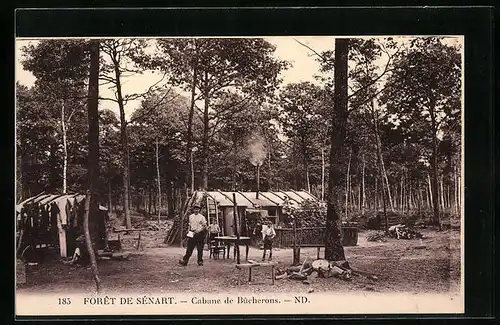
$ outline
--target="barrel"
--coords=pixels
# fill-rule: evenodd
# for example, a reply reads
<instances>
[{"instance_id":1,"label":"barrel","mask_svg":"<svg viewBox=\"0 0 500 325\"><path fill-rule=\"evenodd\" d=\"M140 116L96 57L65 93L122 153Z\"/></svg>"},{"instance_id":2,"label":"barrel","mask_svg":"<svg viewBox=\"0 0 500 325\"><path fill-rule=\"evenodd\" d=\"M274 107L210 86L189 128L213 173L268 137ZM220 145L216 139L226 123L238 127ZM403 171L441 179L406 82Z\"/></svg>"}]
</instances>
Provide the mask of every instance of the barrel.
<instances>
[{"instance_id":1,"label":"barrel","mask_svg":"<svg viewBox=\"0 0 500 325\"><path fill-rule=\"evenodd\" d=\"M356 227L342 227L342 245L345 246L356 246L358 241L358 228Z\"/></svg>"}]
</instances>

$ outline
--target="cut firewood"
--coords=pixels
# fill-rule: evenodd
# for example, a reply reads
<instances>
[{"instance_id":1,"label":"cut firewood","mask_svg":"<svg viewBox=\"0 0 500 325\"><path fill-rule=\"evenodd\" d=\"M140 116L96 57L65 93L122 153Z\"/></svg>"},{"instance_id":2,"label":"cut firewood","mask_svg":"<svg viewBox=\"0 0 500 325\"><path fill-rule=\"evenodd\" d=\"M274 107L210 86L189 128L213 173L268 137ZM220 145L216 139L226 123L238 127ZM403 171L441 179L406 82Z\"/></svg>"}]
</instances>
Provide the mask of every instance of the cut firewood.
<instances>
[{"instance_id":1,"label":"cut firewood","mask_svg":"<svg viewBox=\"0 0 500 325\"><path fill-rule=\"evenodd\" d=\"M304 260L304 261L299 271L299 273L301 273L308 258L306 257Z\"/></svg>"},{"instance_id":2,"label":"cut firewood","mask_svg":"<svg viewBox=\"0 0 500 325\"><path fill-rule=\"evenodd\" d=\"M128 259L130 254L128 253L113 253L111 257L113 259L121 260L125 260Z\"/></svg>"},{"instance_id":3,"label":"cut firewood","mask_svg":"<svg viewBox=\"0 0 500 325\"><path fill-rule=\"evenodd\" d=\"M307 275L311 274L314 271L312 267L308 267L310 268L303 269L300 273Z\"/></svg>"},{"instance_id":4,"label":"cut firewood","mask_svg":"<svg viewBox=\"0 0 500 325\"><path fill-rule=\"evenodd\" d=\"M297 280L306 280L307 278L307 276L303 274L295 272L293 273L289 276L290 279Z\"/></svg>"},{"instance_id":5,"label":"cut firewood","mask_svg":"<svg viewBox=\"0 0 500 325\"><path fill-rule=\"evenodd\" d=\"M329 278L333 276L334 276L331 271L330 273L329 270L325 270L320 268L319 270L318 268L318 275L319 275L324 278Z\"/></svg>"},{"instance_id":6,"label":"cut firewood","mask_svg":"<svg viewBox=\"0 0 500 325\"><path fill-rule=\"evenodd\" d=\"M286 272L280 275L277 275L276 274L275 279L279 280L281 279L285 279L289 277L289 276Z\"/></svg>"},{"instance_id":7,"label":"cut firewood","mask_svg":"<svg viewBox=\"0 0 500 325\"><path fill-rule=\"evenodd\" d=\"M299 266L289 266L291 267L287 267L286 271L290 273L295 272L299 272L300 268Z\"/></svg>"},{"instance_id":8,"label":"cut firewood","mask_svg":"<svg viewBox=\"0 0 500 325\"><path fill-rule=\"evenodd\" d=\"M337 266L333 266L330 270L330 272L335 276L337 275L341 275L345 273L346 271L343 269Z\"/></svg>"},{"instance_id":9,"label":"cut firewood","mask_svg":"<svg viewBox=\"0 0 500 325\"><path fill-rule=\"evenodd\" d=\"M321 259L320 259L312 262L312 268L315 270L327 270L330 268L330 264L327 260Z\"/></svg>"},{"instance_id":10,"label":"cut firewood","mask_svg":"<svg viewBox=\"0 0 500 325\"><path fill-rule=\"evenodd\" d=\"M364 271L358 270L359 269L354 269L351 267L350 269L353 274L355 273L365 276L381 276L378 274L372 273Z\"/></svg>"},{"instance_id":11,"label":"cut firewood","mask_svg":"<svg viewBox=\"0 0 500 325\"><path fill-rule=\"evenodd\" d=\"M111 257L113 256L113 252L109 252L100 250L98 252L98 256L101 257Z\"/></svg>"}]
</instances>

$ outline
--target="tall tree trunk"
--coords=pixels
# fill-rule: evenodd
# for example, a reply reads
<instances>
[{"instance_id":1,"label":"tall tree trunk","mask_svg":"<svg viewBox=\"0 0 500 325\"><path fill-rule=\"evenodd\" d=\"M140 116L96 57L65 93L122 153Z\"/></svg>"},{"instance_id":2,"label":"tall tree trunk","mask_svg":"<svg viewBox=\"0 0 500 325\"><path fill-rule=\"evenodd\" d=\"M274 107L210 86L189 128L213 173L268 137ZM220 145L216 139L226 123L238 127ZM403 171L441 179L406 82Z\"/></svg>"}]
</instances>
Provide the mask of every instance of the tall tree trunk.
<instances>
[{"instance_id":1,"label":"tall tree trunk","mask_svg":"<svg viewBox=\"0 0 500 325\"><path fill-rule=\"evenodd\" d=\"M25 195L26 190L25 181L26 177L24 175L24 156L23 154L19 154L19 150L17 147L18 151L17 150L18 154L16 157L17 162L16 165L16 192L17 190L16 197L16 202L18 202L22 201L24 197L30 197Z\"/></svg>"},{"instance_id":2,"label":"tall tree trunk","mask_svg":"<svg viewBox=\"0 0 500 325\"><path fill-rule=\"evenodd\" d=\"M310 178L309 163L309 158L307 153L308 151L306 140L303 136L300 139L300 146L302 151L303 159L302 161L304 168L306 179L306 188L308 192L311 192Z\"/></svg>"},{"instance_id":3,"label":"tall tree trunk","mask_svg":"<svg viewBox=\"0 0 500 325\"><path fill-rule=\"evenodd\" d=\"M112 180L108 179L108 208L109 212L110 212L114 211L112 209L112 194L111 181Z\"/></svg>"},{"instance_id":4,"label":"tall tree trunk","mask_svg":"<svg viewBox=\"0 0 500 325\"><path fill-rule=\"evenodd\" d=\"M305 162L306 179L306 187L308 192L311 192L310 177L309 166L307 162Z\"/></svg>"},{"instance_id":5,"label":"tall tree trunk","mask_svg":"<svg viewBox=\"0 0 500 325\"><path fill-rule=\"evenodd\" d=\"M414 206L415 206L413 193L412 190L412 184L410 181L408 184L408 197L407 199L409 211L413 210Z\"/></svg>"},{"instance_id":6,"label":"tall tree trunk","mask_svg":"<svg viewBox=\"0 0 500 325\"><path fill-rule=\"evenodd\" d=\"M432 135L432 153L431 160L432 174L431 185L432 189L433 209L433 223L438 226L439 230L442 230L442 227L440 219L440 214L438 196L438 164L437 157L438 153L437 132L437 126L435 110L435 104L433 100L432 100L429 108L431 121Z\"/></svg>"},{"instance_id":7,"label":"tall tree trunk","mask_svg":"<svg viewBox=\"0 0 500 325\"><path fill-rule=\"evenodd\" d=\"M272 182L273 176L272 178L271 160L271 153L272 151L269 140L267 144L268 146L268 186L269 190L272 190Z\"/></svg>"},{"instance_id":8,"label":"tall tree trunk","mask_svg":"<svg viewBox=\"0 0 500 325\"><path fill-rule=\"evenodd\" d=\"M158 138L156 138L155 148L156 160L157 183L158 197L158 224L160 224L161 208L161 181L160 177L159 158L159 145Z\"/></svg>"},{"instance_id":9,"label":"tall tree trunk","mask_svg":"<svg viewBox=\"0 0 500 325\"><path fill-rule=\"evenodd\" d=\"M151 211L152 205L152 196L151 185L148 185L148 214L151 215L152 209Z\"/></svg>"},{"instance_id":10,"label":"tall tree trunk","mask_svg":"<svg viewBox=\"0 0 500 325\"><path fill-rule=\"evenodd\" d=\"M51 192L55 192L58 190L59 176L58 160L57 145L53 143L52 142L49 146L49 151L50 153L48 166L49 172L49 186L48 191Z\"/></svg>"},{"instance_id":11,"label":"tall tree trunk","mask_svg":"<svg viewBox=\"0 0 500 325\"><path fill-rule=\"evenodd\" d=\"M376 99L375 97L372 102L372 107L373 111L372 113L374 121L374 131L376 136L376 140L378 148L377 151L378 159L382 174L382 193L384 193L384 179L385 182L387 193L391 210L393 211L394 209L393 199L391 194L390 187L382 153L379 126L378 128L378 117L377 115L378 107ZM385 200L384 194L382 194L384 199Z\"/></svg>"},{"instance_id":12,"label":"tall tree trunk","mask_svg":"<svg viewBox=\"0 0 500 325\"><path fill-rule=\"evenodd\" d=\"M346 177L345 202L345 219L347 222L349 210L349 206L350 186L350 168L352 155L352 151L350 149L349 154L347 169Z\"/></svg>"},{"instance_id":13,"label":"tall tree trunk","mask_svg":"<svg viewBox=\"0 0 500 325\"><path fill-rule=\"evenodd\" d=\"M422 195L421 197L420 181L417 181L417 195L416 199L418 214L419 219L421 215Z\"/></svg>"},{"instance_id":14,"label":"tall tree trunk","mask_svg":"<svg viewBox=\"0 0 500 325\"><path fill-rule=\"evenodd\" d=\"M324 201L325 187L325 160L324 149L322 146L321 151L322 160L321 179L321 201Z\"/></svg>"},{"instance_id":15,"label":"tall tree trunk","mask_svg":"<svg viewBox=\"0 0 500 325\"><path fill-rule=\"evenodd\" d=\"M132 204L132 198L134 193L131 186L131 178L130 159L130 148L128 144L128 133L126 133L127 135L127 147L126 145L127 151L127 155L126 153L127 161L127 169L128 175L127 173L128 185L128 194L129 192L128 199L128 203L129 201L128 207L130 211Z\"/></svg>"},{"instance_id":16,"label":"tall tree trunk","mask_svg":"<svg viewBox=\"0 0 500 325\"><path fill-rule=\"evenodd\" d=\"M400 189L400 209L404 214L404 170L402 170L401 178Z\"/></svg>"},{"instance_id":17,"label":"tall tree trunk","mask_svg":"<svg viewBox=\"0 0 500 325\"><path fill-rule=\"evenodd\" d=\"M444 211L445 209L445 199L444 194L445 196L444 189L444 177L445 176L441 175L439 183L440 189L440 195L441 207L441 211Z\"/></svg>"},{"instance_id":18,"label":"tall tree trunk","mask_svg":"<svg viewBox=\"0 0 500 325\"><path fill-rule=\"evenodd\" d=\"M191 186L191 192L193 193L195 189L194 178L194 164L192 160L192 144L193 132L192 130L194 113L195 109L195 102L197 79L197 68L196 63L193 67L193 75L191 87L191 96L190 109L188 118L187 131L187 135L186 140L187 142L185 155L186 163L188 161L191 178L190 184Z\"/></svg>"},{"instance_id":19,"label":"tall tree trunk","mask_svg":"<svg viewBox=\"0 0 500 325\"><path fill-rule=\"evenodd\" d=\"M128 141L127 128L127 123L125 115L124 104L121 86L121 75L119 63L116 51L111 58L113 62L116 82L116 93L120 116L120 134L123 158L122 156L123 170L123 209L126 225L127 228L131 228L130 205L130 183L129 178L130 178Z\"/></svg>"},{"instance_id":20,"label":"tall tree trunk","mask_svg":"<svg viewBox=\"0 0 500 325\"><path fill-rule=\"evenodd\" d=\"M204 81L205 85L204 90L204 100L203 123L203 128L202 147L203 167L202 171L203 185L203 189L208 190L208 183L209 149L209 92L207 84L208 82L208 74L206 71Z\"/></svg>"},{"instance_id":21,"label":"tall tree trunk","mask_svg":"<svg viewBox=\"0 0 500 325\"><path fill-rule=\"evenodd\" d=\"M167 171L166 176L166 192L167 212L168 218L172 218L174 217L175 209L175 200L173 188L173 176L172 172L170 172L169 164L167 164L166 167ZM171 158L170 157L170 152L171 153L169 145L164 147L163 155L165 158L167 162L169 162Z\"/></svg>"},{"instance_id":22,"label":"tall tree trunk","mask_svg":"<svg viewBox=\"0 0 500 325\"><path fill-rule=\"evenodd\" d=\"M171 177L167 177L169 178L169 181L167 183L167 189L166 187L167 195L167 200L168 204L167 208L168 218L173 218L175 211L175 199L174 194L173 183Z\"/></svg>"},{"instance_id":23,"label":"tall tree trunk","mask_svg":"<svg viewBox=\"0 0 500 325\"><path fill-rule=\"evenodd\" d=\"M332 115L331 140L330 162L328 187L326 227L325 246L325 259L334 261L345 260L345 255L341 240L340 200L342 191L344 175L343 174L344 143L346 136L346 128L348 116L348 88L347 84L348 78L348 49L349 39L343 38L338 38L335 40L334 99L334 111Z\"/></svg>"},{"instance_id":24,"label":"tall tree trunk","mask_svg":"<svg viewBox=\"0 0 500 325\"><path fill-rule=\"evenodd\" d=\"M427 196L428 194L428 201L429 209L433 209L434 204L432 192L433 192L432 189L431 184L430 175L428 172L427 176L428 184Z\"/></svg>"},{"instance_id":25,"label":"tall tree trunk","mask_svg":"<svg viewBox=\"0 0 500 325\"><path fill-rule=\"evenodd\" d=\"M461 208L463 204L462 195L462 186L461 181L462 177L461 172L462 168L461 165L457 172L457 199L458 205L457 203L458 209L458 215L461 216L462 209Z\"/></svg>"},{"instance_id":26,"label":"tall tree trunk","mask_svg":"<svg viewBox=\"0 0 500 325\"><path fill-rule=\"evenodd\" d=\"M446 184L446 208L449 209L451 208L451 195L450 184Z\"/></svg>"},{"instance_id":27,"label":"tall tree trunk","mask_svg":"<svg viewBox=\"0 0 500 325\"><path fill-rule=\"evenodd\" d=\"M357 189L358 189L357 197L358 205L357 204L358 211L361 211L362 210L361 205L361 187L358 183Z\"/></svg>"},{"instance_id":28,"label":"tall tree trunk","mask_svg":"<svg viewBox=\"0 0 500 325\"><path fill-rule=\"evenodd\" d=\"M158 213L157 204L157 199L158 201L157 195L155 192L153 195L153 210L154 214L157 214Z\"/></svg>"},{"instance_id":29,"label":"tall tree trunk","mask_svg":"<svg viewBox=\"0 0 500 325\"><path fill-rule=\"evenodd\" d=\"M67 138L66 118L65 113L65 105L64 100L61 100L61 125L62 129L63 151L63 172L62 179L63 177L62 189L62 193L67 193L67 169L68 159Z\"/></svg>"},{"instance_id":30,"label":"tall tree trunk","mask_svg":"<svg viewBox=\"0 0 500 325\"><path fill-rule=\"evenodd\" d=\"M460 209L459 198L460 194L458 178L458 174L456 165L455 164L453 172L454 178L454 197L455 211L457 216L460 216Z\"/></svg>"},{"instance_id":31,"label":"tall tree trunk","mask_svg":"<svg viewBox=\"0 0 500 325\"><path fill-rule=\"evenodd\" d=\"M236 185L237 165L237 160L238 162L237 155L237 135L235 131L233 134L233 158L232 156L233 160L232 181L232 187L231 185L232 191L236 191Z\"/></svg>"},{"instance_id":32,"label":"tall tree trunk","mask_svg":"<svg viewBox=\"0 0 500 325\"><path fill-rule=\"evenodd\" d=\"M87 250L90 257L91 267L96 286L96 291L100 292L100 281L93 242L97 232L94 225L98 223L98 204L96 195L98 190L99 170L99 142L98 97L99 54L99 40L90 40L90 68L87 109L88 111L88 124L89 128L88 135L88 144L89 148L88 155L88 170L89 192L86 197L84 218L83 222L84 234ZM90 229L94 232L91 237ZM90 225L92 222L92 228Z\"/></svg>"},{"instance_id":33,"label":"tall tree trunk","mask_svg":"<svg viewBox=\"0 0 500 325\"><path fill-rule=\"evenodd\" d=\"M375 209L377 212L379 207L378 192L378 177L376 174L375 179L375 184L374 191L375 189L374 197L375 205Z\"/></svg>"},{"instance_id":34,"label":"tall tree trunk","mask_svg":"<svg viewBox=\"0 0 500 325\"><path fill-rule=\"evenodd\" d=\"M391 194L390 187L387 174L385 167L384 160L381 152L380 151L380 156L382 169L384 180L385 178L386 187L388 195L390 207L392 211L394 210L394 206L393 201ZM377 133L379 132L378 129L378 122L377 125Z\"/></svg>"},{"instance_id":35,"label":"tall tree trunk","mask_svg":"<svg viewBox=\"0 0 500 325\"><path fill-rule=\"evenodd\" d=\"M389 227L389 223L388 219L386 202L385 195L384 186L382 177L381 176L382 194L382 202L383 212L385 223L385 231L387 232Z\"/></svg>"},{"instance_id":36,"label":"tall tree trunk","mask_svg":"<svg viewBox=\"0 0 500 325\"><path fill-rule=\"evenodd\" d=\"M366 197L365 178L365 167L366 163L364 153L362 157L363 162L362 169L362 178L361 195L361 214L364 215L365 211Z\"/></svg>"},{"instance_id":37,"label":"tall tree trunk","mask_svg":"<svg viewBox=\"0 0 500 325\"><path fill-rule=\"evenodd\" d=\"M380 136L378 127L377 106L377 101L375 97L372 101L372 115L374 127L375 139L376 143L377 159L377 164L378 174L380 178L381 185L382 191L382 199L383 211L385 222L385 230L388 231L388 220L386 204L384 185L384 175L386 180L387 191L389 199L391 198L390 190L389 189L389 185L385 171L382 154ZM391 208L393 208L391 200Z\"/></svg>"}]
</instances>

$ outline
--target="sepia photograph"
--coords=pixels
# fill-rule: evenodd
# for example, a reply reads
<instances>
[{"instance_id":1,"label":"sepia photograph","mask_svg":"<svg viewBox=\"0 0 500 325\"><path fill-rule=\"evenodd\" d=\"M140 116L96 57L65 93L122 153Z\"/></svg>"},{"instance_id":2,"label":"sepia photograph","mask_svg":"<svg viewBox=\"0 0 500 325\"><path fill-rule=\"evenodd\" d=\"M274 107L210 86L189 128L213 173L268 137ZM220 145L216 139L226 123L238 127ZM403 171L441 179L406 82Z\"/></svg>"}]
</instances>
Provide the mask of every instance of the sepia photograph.
<instances>
[{"instance_id":1,"label":"sepia photograph","mask_svg":"<svg viewBox=\"0 0 500 325\"><path fill-rule=\"evenodd\" d=\"M142 315L277 314L464 313L464 188L463 183L464 37L460 35L298 36L199 37L111 37L17 38L15 42L15 204L16 315Z\"/></svg>"}]
</instances>

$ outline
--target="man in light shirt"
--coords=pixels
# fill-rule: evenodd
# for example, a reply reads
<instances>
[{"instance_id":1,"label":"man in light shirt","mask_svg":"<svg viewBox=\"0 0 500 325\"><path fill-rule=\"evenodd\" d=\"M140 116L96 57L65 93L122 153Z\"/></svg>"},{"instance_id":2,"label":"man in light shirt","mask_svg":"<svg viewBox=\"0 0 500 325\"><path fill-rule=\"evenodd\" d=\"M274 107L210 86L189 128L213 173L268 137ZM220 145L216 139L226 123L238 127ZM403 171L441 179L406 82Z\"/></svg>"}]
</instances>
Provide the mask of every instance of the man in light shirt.
<instances>
[{"instance_id":1,"label":"man in light shirt","mask_svg":"<svg viewBox=\"0 0 500 325\"><path fill-rule=\"evenodd\" d=\"M183 258L178 263L186 267L195 247L197 248L197 261L199 266L203 266L203 252L205 237L206 237L207 221L205 217L200 213L200 206L196 205L193 208L193 212L188 218L189 224L189 228L186 253Z\"/></svg>"}]
</instances>

